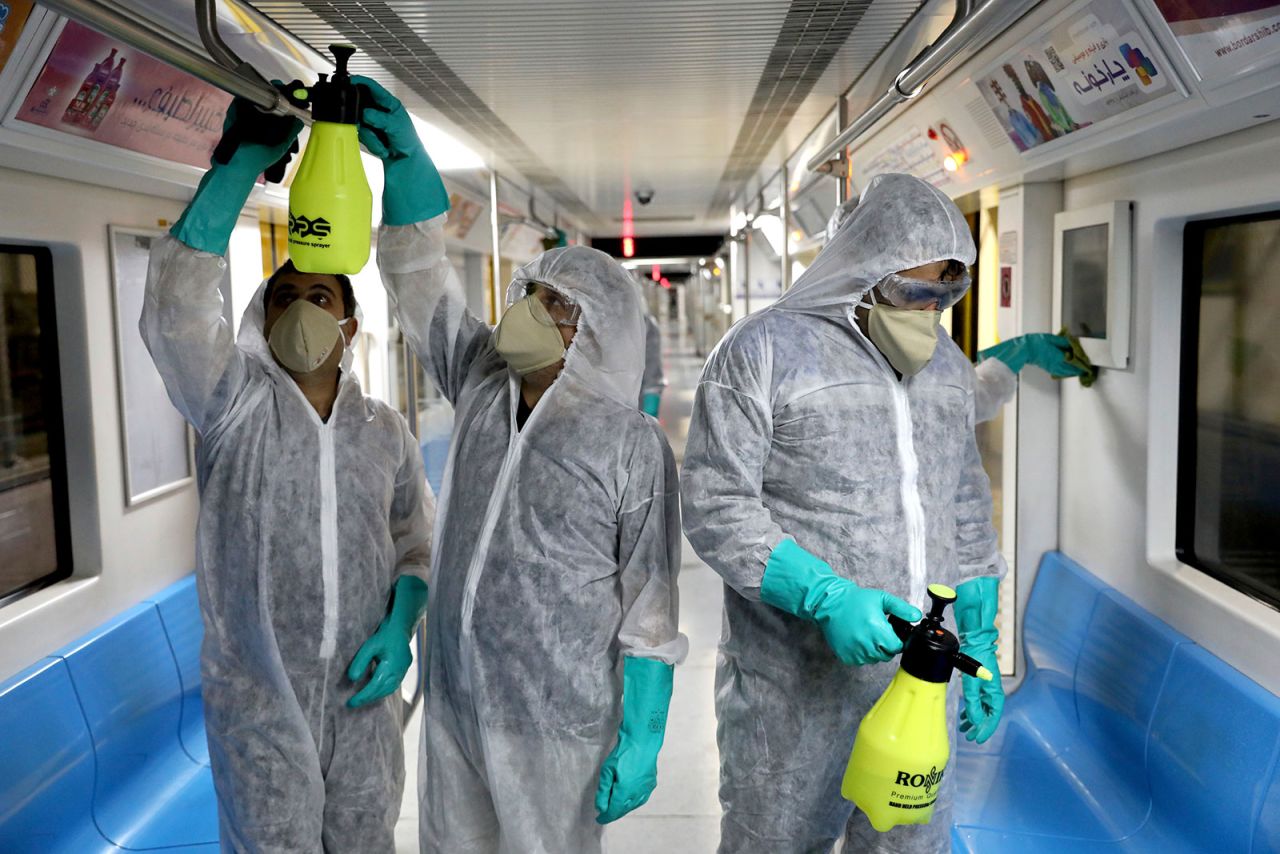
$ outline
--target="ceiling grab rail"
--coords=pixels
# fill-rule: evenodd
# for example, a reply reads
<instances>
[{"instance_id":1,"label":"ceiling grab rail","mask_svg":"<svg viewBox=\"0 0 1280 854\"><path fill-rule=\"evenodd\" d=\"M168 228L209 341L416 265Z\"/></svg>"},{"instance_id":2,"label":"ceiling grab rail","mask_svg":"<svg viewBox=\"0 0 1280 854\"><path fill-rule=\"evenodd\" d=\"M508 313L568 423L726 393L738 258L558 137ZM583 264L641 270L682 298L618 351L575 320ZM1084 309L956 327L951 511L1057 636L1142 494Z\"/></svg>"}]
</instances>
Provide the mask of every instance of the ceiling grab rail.
<instances>
[{"instance_id":1,"label":"ceiling grab rail","mask_svg":"<svg viewBox=\"0 0 1280 854\"><path fill-rule=\"evenodd\" d=\"M842 130L805 165L808 171L823 171L821 167L833 160L842 158L847 147L883 118L896 106L917 96L929 78L982 37L999 31L1036 5L1037 0L984 0L975 4L972 0L957 0L955 15L944 31L897 75L887 92Z\"/></svg>"},{"instance_id":2,"label":"ceiling grab rail","mask_svg":"<svg viewBox=\"0 0 1280 854\"><path fill-rule=\"evenodd\" d=\"M310 112L297 107L238 58L216 33L216 8L212 13L212 32L215 48L206 40L206 47L215 58L206 57L175 36L156 27L129 10L98 0L38 0L43 6L65 17L78 22L200 79L234 96L246 99L263 109L278 114L295 116L310 125ZM203 17L212 1L200 0L197 7L202 40L208 23ZM232 59L237 65L229 67L221 61ZM249 69L253 77L246 76L245 69Z\"/></svg>"}]
</instances>

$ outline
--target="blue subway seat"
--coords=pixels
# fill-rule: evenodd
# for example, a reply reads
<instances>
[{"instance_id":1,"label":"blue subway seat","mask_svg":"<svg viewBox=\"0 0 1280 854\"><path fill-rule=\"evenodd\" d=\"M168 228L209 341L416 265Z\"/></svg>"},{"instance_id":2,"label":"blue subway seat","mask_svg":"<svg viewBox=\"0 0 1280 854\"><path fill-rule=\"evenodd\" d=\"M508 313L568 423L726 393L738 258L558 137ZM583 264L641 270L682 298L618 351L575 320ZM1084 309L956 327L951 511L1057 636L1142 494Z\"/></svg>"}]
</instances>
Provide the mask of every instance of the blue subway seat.
<instances>
[{"instance_id":1,"label":"blue subway seat","mask_svg":"<svg viewBox=\"0 0 1280 854\"><path fill-rule=\"evenodd\" d=\"M1125 851L1129 852L1280 851L1280 794L1276 753L1280 738L1280 700L1056 552L1044 557L1024 622L1027 676L1019 690L1008 698L1000 735L981 747L962 741L955 762L957 792L953 845L958 853Z\"/></svg>"},{"instance_id":2,"label":"blue subway seat","mask_svg":"<svg viewBox=\"0 0 1280 854\"><path fill-rule=\"evenodd\" d=\"M8 854L47 854L140 851L212 854L218 851L217 806L204 742L198 663L200 625L194 585L189 578L119 616L0 686L0 850Z\"/></svg>"},{"instance_id":3,"label":"blue subway seat","mask_svg":"<svg viewBox=\"0 0 1280 854\"><path fill-rule=\"evenodd\" d=\"M65 663L59 658L46 658L0 685L0 850L9 854L34 854L38 852L103 852L116 850L95 827L91 811L94 779L93 745Z\"/></svg>"},{"instance_id":4,"label":"blue subway seat","mask_svg":"<svg viewBox=\"0 0 1280 854\"><path fill-rule=\"evenodd\" d=\"M183 748L197 763L209 765L209 752L205 733L204 714L201 691L200 651L203 634L203 626L198 603L195 576L191 575L167 588L150 600L156 605L177 666L182 689L181 720L180 731Z\"/></svg>"},{"instance_id":5,"label":"blue subway seat","mask_svg":"<svg viewBox=\"0 0 1280 854\"><path fill-rule=\"evenodd\" d=\"M61 652L70 671L94 744L97 769L94 798L94 817L104 836L123 848L144 850L218 841L216 802L209 767L194 760L183 748L181 728L183 693L177 665L156 605L144 601Z\"/></svg>"}]
</instances>

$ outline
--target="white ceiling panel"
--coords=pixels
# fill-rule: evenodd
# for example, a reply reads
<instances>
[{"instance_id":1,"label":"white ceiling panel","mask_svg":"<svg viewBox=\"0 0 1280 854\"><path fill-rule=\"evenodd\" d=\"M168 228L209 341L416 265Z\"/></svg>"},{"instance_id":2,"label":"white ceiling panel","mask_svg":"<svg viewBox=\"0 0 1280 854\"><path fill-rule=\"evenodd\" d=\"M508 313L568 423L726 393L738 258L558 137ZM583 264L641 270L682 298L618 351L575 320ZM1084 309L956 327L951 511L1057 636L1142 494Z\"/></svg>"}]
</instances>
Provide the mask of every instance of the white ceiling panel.
<instances>
[{"instance_id":1,"label":"white ceiling panel","mask_svg":"<svg viewBox=\"0 0 1280 854\"><path fill-rule=\"evenodd\" d=\"M561 209L599 234L615 233L627 187L647 185L656 190L652 205L636 209L638 234L723 229L729 200L775 146L802 107L820 120L811 92L837 56L850 84L919 6L919 0L421 0L259 0L252 5L318 49L338 37L356 44L379 69L364 66L374 77L398 82L397 93L413 92L499 162L508 164L556 200ZM845 44L853 39L861 46L851 59Z\"/></svg>"}]
</instances>

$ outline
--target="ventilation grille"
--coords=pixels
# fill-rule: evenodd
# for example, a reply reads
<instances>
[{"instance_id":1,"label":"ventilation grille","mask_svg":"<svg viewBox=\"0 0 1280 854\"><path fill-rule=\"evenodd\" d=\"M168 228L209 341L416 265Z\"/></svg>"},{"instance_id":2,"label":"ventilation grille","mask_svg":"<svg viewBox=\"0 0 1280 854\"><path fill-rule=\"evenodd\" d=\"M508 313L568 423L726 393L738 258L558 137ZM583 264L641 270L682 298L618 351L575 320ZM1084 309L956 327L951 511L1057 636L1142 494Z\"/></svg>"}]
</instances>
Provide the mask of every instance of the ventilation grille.
<instances>
[{"instance_id":1,"label":"ventilation grille","mask_svg":"<svg viewBox=\"0 0 1280 854\"><path fill-rule=\"evenodd\" d=\"M980 130L987 144L993 148L998 149L1009 146L1010 142L1006 133L999 121L983 97L979 95L978 97L966 103L965 108Z\"/></svg>"},{"instance_id":2,"label":"ventilation grille","mask_svg":"<svg viewBox=\"0 0 1280 854\"><path fill-rule=\"evenodd\" d=\"M254 7L320 51L331 41L345 41L354 45L361 51L351 68L378 78L377 67L392 75L457 126L486 144L530 181L544 189L571 214L588 223L596 221L595 214L523 142L438 55L398 13L382 0L304 0L300 3L257 0Z\"/></svg>"},{"instance_id":3,"label":"ventilation grille","mask_svg":"<svg viewBox=\"0 0 1280 854\"><path fill-rule=\"evenodd\" d=\"M786 126L837 54L841 53L839 67L847 83L864 73L923 3L918 0L793 0L729 159L711 203L711 214L722 212L745 182L756 172Z\"/></svg>"}]
</instances>

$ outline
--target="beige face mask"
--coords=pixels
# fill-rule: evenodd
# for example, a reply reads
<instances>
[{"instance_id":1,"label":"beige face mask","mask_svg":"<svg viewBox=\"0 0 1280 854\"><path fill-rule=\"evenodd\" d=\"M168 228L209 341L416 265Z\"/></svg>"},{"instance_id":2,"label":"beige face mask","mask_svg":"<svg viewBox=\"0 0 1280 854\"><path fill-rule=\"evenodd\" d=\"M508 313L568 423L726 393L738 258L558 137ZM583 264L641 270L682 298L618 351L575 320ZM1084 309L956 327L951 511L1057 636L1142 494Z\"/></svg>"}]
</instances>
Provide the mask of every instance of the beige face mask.
<instances>
[{"instance_id":1,"label":"beige face mask","mask_svg":"<svg viewBox=\"0 0 1280 854\"><path fill-rule=\"evenodd\" d=\"M341 327L349 322L350 318L340 322L325 310L302 298L291 303L273 326L268 342L270 349L280 364L294 373L303 374L316 370L328 359L335 349L344 344Z\"/></svg>"},{"instance_id":2,"label":"beige face mask","mask_svg":"<svg viewBox=\"0 0 1280 854\"><path fill-rule=\"evenodd\" d=\"M528 296L512 304L503 316L495 332L494 345L498 352L513 370L522 376L554 364L565 356L566 347L555 323L537 296Z\"/></svg>"},{"instance_id":3,"label":"beige face mask","mask_svg":"<svg viewBox=\"0 0 1280 854\"><path fill-rule=\"evenodd\" d=\"M868 332L870 339L895 369L905 377L913 376L923 370L931 360L937 346L937 330L942 311L903 309L878 301L871 308L868 321Z\"/></svg>"}]
</instances>

